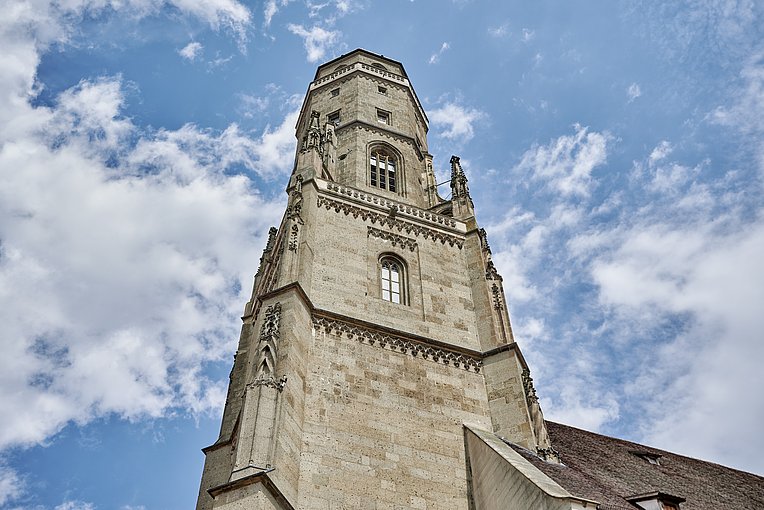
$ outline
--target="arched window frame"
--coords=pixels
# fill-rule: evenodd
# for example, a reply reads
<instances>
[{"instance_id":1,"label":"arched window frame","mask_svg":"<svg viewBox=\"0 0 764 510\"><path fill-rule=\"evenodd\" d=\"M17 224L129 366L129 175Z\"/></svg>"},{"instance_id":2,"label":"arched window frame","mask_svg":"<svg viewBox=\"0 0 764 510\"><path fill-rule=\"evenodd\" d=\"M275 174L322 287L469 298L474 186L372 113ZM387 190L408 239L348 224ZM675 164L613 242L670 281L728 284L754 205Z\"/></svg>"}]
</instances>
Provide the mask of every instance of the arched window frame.
<instances>
[{"instance_id":1,"label":"arched window frame","mask_svg":"<svg viewBox=\"0 0 764 510\"><path fill-rule=\"evenodd\" d=\"M379 297L383 300L395 304L408 305L408 281L407 266L404 260L396 255L389 253L380 255L378 264L379 286Z\"/></svg>"},{"instance_id":2,"label":"arched window frame","mask_svg":"<svg viewBox=\"0 0 764 510\"><path fill-rule=\"evenodd\" d=\"M370 145L368 150L367 165L367 182L370 187L387 191L400 195L404 195L403 163L403 159L400 153L388 144L376 142Z\"/></svg>"}]
</instances>

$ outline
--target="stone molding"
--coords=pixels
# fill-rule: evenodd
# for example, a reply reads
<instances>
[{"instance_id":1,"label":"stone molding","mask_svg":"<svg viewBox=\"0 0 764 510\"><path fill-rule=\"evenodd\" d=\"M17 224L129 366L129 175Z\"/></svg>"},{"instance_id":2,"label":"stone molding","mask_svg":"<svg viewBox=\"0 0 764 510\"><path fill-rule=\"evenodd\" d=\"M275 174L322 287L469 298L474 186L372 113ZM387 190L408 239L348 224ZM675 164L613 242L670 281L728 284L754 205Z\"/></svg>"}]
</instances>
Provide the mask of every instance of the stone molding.
<instances>
[{"instance_id":1,"label":"stone molding","mask_svg":"<svg viewBox=\"0 0 764 510\"><path fill-rule=\"evenodd\" d=\"M340 335L344 335L351 340L355 339L364 344L375 346L416 357L420 357L435 362L469 371L480 372L482 365L482 360L478 357L440 347L434 346L401 336L384 333L352 323L313 314L312 319L314 327L327 333L336 333Z\"/></svg>"},{"instance_id":2,"label":"stone molding","mask_svg":"<svg viewBox=\"0 0 764 510\"><path fill-rule=\"evenodd\" d=\"M280 339L280 332L281 306L279 302L276 303L268 307L266 310L261 328L259 340L261 342L269 340L276 341Z\"/></svg>"},{"instance_id":3,"label":"stone molding","mask_svg":"<svg viewBox=\"0 0 764 510\"><path fill-rule=\"evenodd\" d=\"M417 242L413 239L408 238L394 233L368 226L367 229L367 236L378 238L383 240L390 241L393 247L398 246L402 248L407 248L413 252L418 247Z\"/></svg>"},{"instance_id":4,"label":"stone molding","mask_svg":"<svg viewBox=\"0 0 764 510\"><path fill-rule=\"evenodd\" d=\"M407 78L396 73L381 69L359 61L347 65L323 77L314 80L309 87L309 93L314 91L332 82L341 77L356 73L370 75L387 81L392 84L403 86L409 91L410 97L414 103L417 112L423 121L424 125L427 126L429 122L420 101L416 95L410 82Z\"/></svg>"},{"instance_id":5,"label":"stone molding","mask_svg":"<svg viewBox=\"0 0 764 510\"><path fill-rule=\"evenodd\" d=\"M356 189L331 182L327 182L327 190L343 195L387 209L395 208L396 213L418 219L422 219L432 223L452 228L457 226L457 221L452 218L421 209L408 205L381 197L377 195L361 191Z\"/></svg>"},{"instance_id":6,"label":"stone molding","mask_svg":"<svg viewBox=\"0 0 764 510\"><path fill-rule=\"evenodd\" d=\"M403 221L394 217L394 210L396 209L391 208L391 214L386 215L343 202L319 195L317 199L317 205L319 208L323 207L327 210L333 210L338 213L341 212L347 215L352 215L354 219L360 218L365 221L371 221L371 223L386 227L427 239L431 239L453 247L455 246L462 250L464 243L464 239L456 236L444 233L428 227Z\"/></svg>"},{"instance_id":7,"label":"stone molding","mask_svg":"<svg viewBox=\"0 0 764 510\"><path fill-rule=\"evenodd\" d=\"M278 379L271 376L267 377L261 377L254 380L248 387L252 388L260 386L264 386L278 390L279 392L283 391L287 381L287 377L283 376L279 379Z\"/></svg>"},{"instance_id":8,"label":"stone molding","mask_svg":"<svg viewBox=\"0 0 764 510\"><path fill-rule=\"evenodd\" d=\"M211 488L207 491L213 499L222 494L228 492L248 486L257 483L261 484L281 506L285 510L296 510L293 506L275 484L268 475L273 469L261 471L245 477Z\"/></svg>"},{"instance_id":9,"label":"stone molding","mask_svg":"<svg viewBox=\"0 0 764 510\"><path fill-rule=\"evenodd\" d=\"M344 124L340 125L337 129L342 130L349 128L360 129L370 133L385 136L409 145L416 152L417 156L420 161L424 158L425 153L417 146L415 138L412 137L403 132L399 131L391 126L378 123L376 124L370 123L360 119L353 119Z\"/></svg>"}]
</instances>

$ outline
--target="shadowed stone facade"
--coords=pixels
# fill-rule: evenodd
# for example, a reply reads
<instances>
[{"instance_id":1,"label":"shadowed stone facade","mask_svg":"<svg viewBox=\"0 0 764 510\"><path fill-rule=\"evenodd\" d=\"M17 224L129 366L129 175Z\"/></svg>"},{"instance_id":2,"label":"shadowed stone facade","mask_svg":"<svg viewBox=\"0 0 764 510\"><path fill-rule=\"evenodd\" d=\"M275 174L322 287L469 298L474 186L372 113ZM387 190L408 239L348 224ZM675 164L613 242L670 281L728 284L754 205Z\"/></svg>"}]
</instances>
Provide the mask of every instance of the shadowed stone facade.
<instances>
[{"instance_id":1,"label":"shadowed stone facade","mask_svg":"<svg viewBox=\"0 0 764 510\"><path fill-rule=\"evenodd\" d=\"M501 280L493 264L485 232L478 228L466 176L457 157L451 159L453 200L445 201L438 194L427 142L428 120L401 63L358 49L321 66L310 84L296 129L298 143L294 169L287 188L289 204L278 229L272 229L255 280L252 297L246 306L219 438L207 449L197 509L470 508L464 423L498 433L532 450L540 449L552 455L539 407L525 388L523 375L528 369L513 338Z\"/></svg>"}]
</instances>

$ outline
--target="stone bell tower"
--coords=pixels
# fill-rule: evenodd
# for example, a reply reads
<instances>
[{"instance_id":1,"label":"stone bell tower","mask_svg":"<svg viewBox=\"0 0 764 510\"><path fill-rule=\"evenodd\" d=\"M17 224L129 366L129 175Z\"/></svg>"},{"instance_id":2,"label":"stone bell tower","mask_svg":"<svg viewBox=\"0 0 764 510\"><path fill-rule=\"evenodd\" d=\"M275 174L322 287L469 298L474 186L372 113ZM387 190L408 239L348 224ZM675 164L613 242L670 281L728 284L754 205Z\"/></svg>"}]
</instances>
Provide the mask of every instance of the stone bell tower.
<instances>
[{"instance_id":1,"label":"stone bell tower","mask_svg":"<svg viewBox=\"0 0 764 510\"><path fill-rule=\"evenodd\" d=\"M321 65L307 92L296 128L298 144L293 172L287 186L288 206L278 229L272 228L256 275L252 296L246 306L218 441L203 450L206 456L197 509L470 508L472 477L468 468L464 424L493 432L549 460L555 460L527 366L513 337L500 276L493 263L485 231L477 225L467 179L458 157L451 157L451 200L443 200L437 191L432 157L427 148L428 119L401 63L360 49Z\"/></svg>"}]
</instances>

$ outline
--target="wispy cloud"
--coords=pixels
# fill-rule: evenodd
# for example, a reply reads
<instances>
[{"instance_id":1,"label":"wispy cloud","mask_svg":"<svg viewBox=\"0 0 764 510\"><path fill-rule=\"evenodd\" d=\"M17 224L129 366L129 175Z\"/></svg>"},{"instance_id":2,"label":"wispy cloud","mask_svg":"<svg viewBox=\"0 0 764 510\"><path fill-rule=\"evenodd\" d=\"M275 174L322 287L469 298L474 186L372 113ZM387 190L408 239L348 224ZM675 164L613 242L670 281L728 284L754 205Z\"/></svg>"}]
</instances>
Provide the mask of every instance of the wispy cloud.
<instances>
[{"instance_id":1,"label":"wispy cloud","mask_svg":"<svg viewBox=\"0 0 764 510\"><path fill-rule=\"evenodd\" d=\"M53 510L95 510L95 507L92 503L75 500L68 500L56 506Z\"/></svg>"},{"instance_id":2,"label":"wispy cloud","mask_svg":"<svg viewBox=\"0 0 764 510\"><path fill-rule=\"evenodd\" d=\"M489 27L487 30L489 35L496 38L503 38L509 35L509 26L508 22L506 22L494 27Z\"/></svg>"},{"instance_id":3,"label":"wispy cloud","mask_svg":"<svg viewBox=\"0 0 764 510\"><path fill-rule=\"evenodd\" d=\"M606 133L591 132L585 127L576 124L574 134L569 136L563 136L544 146L535 146L524 154L518 167L521 171L529 172L532 178L543 182L564 195L589 195L592 184L591 174L594 168L605 163L607 155L607 144L611 137Z\"/></svg>"},{"instance_id":4,"label":"wispy cloud","mask_svg":"<svg viewBox=\"0 0 764 510\"><path fill-rule=\"evenodd\" d=\"M338 39L340 35L340 31L331 31L317 26L307 29L301 25L293 24L289 24L287 27L290 32L303 38L305 48L307 52L307 58L309 62L316 62L322 58L326 52Z\"/></svg>"},{"instance_id":5,"label":"wispy cloud","mask_svg":"<svg viewBox=\"0 0 764 510\"><path fill-rule=\"evenodd\" d=\"M627 89L626 88L626 92L628 99L629 104L642 95L640 86L636 83L631 83Z\"/></svg>"},{"instance_id":6,"label":"wispy cloud","mask_svg":"<svg viewBox=\"0 0 764 510\"><path fill-rule=\"evenodd\" d=\"M441 46L438 51L432 54L428 61L429 64L434 64L438 62L439 62L440 58L444 52L448 50L450 46L448 42L443 42Z\"/></svg>"},{"instance_id":7,"label":"wispy cloud","mask_svg":"<svg viewBox=\"0 0 764 510\"><path fill-rule=\"evenodd\" d=\"M177 52L184 58L190 61L194 61L201 52L203 48L202 44L198 42L191 42L183 48Z\"/></svg>"},{"instance_id":8,"label":"wispy cloud","mask_svg":"<svg viewBox=\"0 0 764 510\"><path fill-rule=\"evenodd\" d=\"M12 502L20 497L24 493L26 485L17 472L13 469L0 463L0 508Z\"/></svg>"},{"instance_id":9,"label":"wispy cloud","mask_svg":"<svg viewBox=\"0 0 764 510\"><path fill-rule=\"evenodd\" d=\"M474 136L474 124L488 117L485 113L477 109L463 106L455 102L448 101L440 107L430 111L428 115L433 124L444 128L438 132L438 135L448 139L455 140L467 141Z\"/></svg>"},{"instance_id":10,"label":"wispy cloud","mask_svg":"<svg viewBox=\"0 0 764 510\"><path fill-rule=\"evenodd\" d=\"M673 151L673 147L671 143L665 140L663 140L653 149L648 158L649 163L652 165L666 158Z\"/></svg>"},{"instance_id":11,"label":"wispy cloud","mask_svg":"<svg viewBox=\"0 0 764 510\"><path fill-rule=\"evenodd\" d=\"M615 141L610 135L576 126L574 135L561 135L544 146L532 146L509 174L518 202L499 222L487 226L499 269L505 277L507 294L517 317L545 317L542 325L536 319L517 322L516 333L535 369L547 417L595 430L606 430L614 420L628 420L640 428L642 435L633 438L692 455L752 466L757 462L752 452L764 446L749 444L764 414L764 405L752 389L764 385L764 377L753 362L764 357L764 350L759 341L757 312L764 304L764 281L754 265L764 258L764 224L754 194L741 194L735 171L715 180L705 180L707 160L689 164L673 159L673 143L664 139L634 164L627 188L613 193L595 188L591 171L604 164ZM727 416L735 414L735 437L731 439ZM751 217L738 204L754 205L758 213ZM559 363L579 367L561 376ZM577 296L575 305L565 299L573 293ZM729 352L746 353L744 361ZM747 412L734 414L741 404Z\"/></svg>"},{"instance_id":12,"label":"wispy cloud","mask_svg":"<svg viewBox=\"0 0 764 510\"><path fill-rule=\"evenodd\" d=\"M279 10L279 8L288 5L290 0L267 0L264 5L263 11L264 19L264 27L267 29L270 25L274 16L276 15Z\"/></svg>"},{"instance_id":13,"label":"wispy cloud","mask_svg":"<svg viewBox=\"0 0 764 510\"><path fill-rule=\"evenodd\" d=\"M761 120L764 113L764 50L754 54L747 59L740 73L740 83L731 87L729 95L730 101L728 105L718 107L712 113L711 119L720 124L733 127L750 134L759 134L764 133L764 126Z\"/></svg>"}]
</instances>

